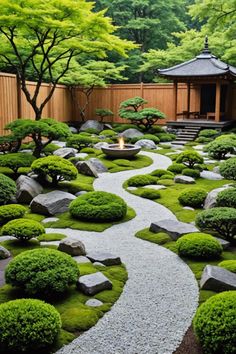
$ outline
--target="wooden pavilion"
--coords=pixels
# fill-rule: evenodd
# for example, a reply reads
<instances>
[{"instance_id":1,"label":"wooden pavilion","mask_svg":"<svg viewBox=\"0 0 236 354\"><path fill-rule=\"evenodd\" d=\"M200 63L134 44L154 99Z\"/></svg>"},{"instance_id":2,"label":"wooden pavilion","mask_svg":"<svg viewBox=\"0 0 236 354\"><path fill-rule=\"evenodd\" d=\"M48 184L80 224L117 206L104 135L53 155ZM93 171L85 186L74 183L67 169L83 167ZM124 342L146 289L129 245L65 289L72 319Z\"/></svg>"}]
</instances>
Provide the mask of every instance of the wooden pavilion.
<instances>
[{"instance_id":1,"label":"wooden pavilion","mask_svg":"<svg viewBox=\"0 0 236 354\"><path fill-rule=\"evenodd\" d=\"M176 123L180 120L191 121L198 123L203 122L216 123L224 125L230 124L233 120L232 113L233 96L232 98L233 84L236 79L236 68L220 60L210 52L208 45L208 39L206 36L204 48L200 54L193 59L175 66L166 69L158 70L158 74L163 77L173 80L174 84L174 116L173 118ZM178 94L178 83L185 83L187 87L186 109L181 112L177 112ZM191 108L191 90L195 89L198 96L198 107L193 110Z\"/></svg>"}]
</instances>

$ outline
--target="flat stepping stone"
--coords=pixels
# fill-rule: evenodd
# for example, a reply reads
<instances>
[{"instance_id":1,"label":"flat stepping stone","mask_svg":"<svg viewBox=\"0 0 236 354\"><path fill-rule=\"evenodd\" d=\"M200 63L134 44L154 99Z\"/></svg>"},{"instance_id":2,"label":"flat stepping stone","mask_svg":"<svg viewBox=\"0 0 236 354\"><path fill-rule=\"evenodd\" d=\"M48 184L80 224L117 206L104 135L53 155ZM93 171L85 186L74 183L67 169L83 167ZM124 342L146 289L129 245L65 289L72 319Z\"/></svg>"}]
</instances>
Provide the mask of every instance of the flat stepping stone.
<instances>
[{"instance_id":1,"label":"flat stepping stone","mask_svg":"<svg viewBox=\"0 0 236 354\"><path fill-rule=\"evenodd\" d=\"M200 177L208 180L222 180L223 178L220 174L212 172L213 171L207 171L205 170L200 173Z\"/></svg>"},{"instance_id":2,"label":"flat stepping stone","mask_svg":"<svg viewBox=\"0 0 236 354\"><path fill-rule=\"evenodd\" d=\"M50 217L43 219L41 222L45 224L46 223L51 222L55 222L59 220L59 218L55 217Z\"/></svg>"},{"instance_id":3,"label":"flat stepping stone","mask_svg":"<svg viewBox=\"0 0 236 354\"><path fill-rule=\"evenodd\" d=\"M71 238L67 238L59 242L58 250L68 254L72 256L82 256L86 255L85 245L79 240L76 240Z\"/></svg>"},{"instance_id":4,"label":"flat stepping stone","mask_svg":"<svg viewBox=\"0 0 236 354\"><path fill-rule=\"evenodd\" d=\"M112 284L108 278L102 273L101 272L97 272L92 274L81 276L78 281L77 284L78 289L82 291L84 294L93 296L94 295L104 290L111 290L112 288Z\"/></svg>"},{"instance_id":5,"label":"flat stepping stone","mask_svg":"<svg viewBox=\"0 0 236 354\"><path fill-rule=\"evenodd\" d=\"M223 249L223 250L227 250L230 246L230 242L221 238L215 237L215 238L221 245Z\"/></svg>"},{"instance_id":6,"label":"flat stepping stone","mask_svg":"<svg viewBox=\"0 0 236 354\"><path fill-rule=\"evenodd\" d=\"M194 184L196 183L194 178L188 176L178 175L176 177L175 175L174 181L175 183L186 184Z\"/></svg>"},{"instance_id":7,"label":"flat stepping stone","mask_svg":"<svg viewBox=\"0 0 236 354\"><path fill-rule=\"evenodd\" d=\"M153 189L158 190L162 190L168 188L166 186L162 185L146 185L145 188Z\"/></svg>"},{"instance_id":8,"label":"flat stepping stone","mask_svg":"<svg viewBox=\"0 0 236 354\"><path fill-rule=\"evenodd\" d=\"M87 257L83 256L74 256L73 258L76 262L80 264L84 264L91 263L91 262Z\"/></svg>"},{"instance_id":9,"label":"flat stepping stone","mask_svg":"<svg viewBox=\"0 0 236 354\"><path fill-rule=\"evenodd\" d=\"M75 157L75 155L77 152L77 150L73 148L66 147L64 148L60 148L54 151L53 154L53 155L61 157L67 159L73 157Z\"/></svg>"},{"instance_id":10,"label":"flat stepping stone","mask_svg":"<svg viewBox=\"0 0 236 354\"><path fill-rule=\"evenodd\" d=\"M122 264L121 263L121 260L119 256L114 255L110 253L102 252L101 253L97 252L98 253L91 253L87 254L87 258L91 260L93 262L99 262L107 266L118 265Z\"/></svg>"},{"instance_id":11,"label":"flat stepping stone","mask_svg":"<svg viewBox=\"0 0 236 354\"><path fill-rule=\"evenodd\" d=\"M200 285L201 289L205 290L209 290L217 292L219 292L231 290L236 290L236 274L229 271L221 267L207 265L204 269L200 282Z\"/></svg>"},{"instance_id":12,"label":"flat stepping stone","mask_svg":"<svg viewBox=\"0 0 236 354\"><path fill-rule=\"evenodd\" d=\"M168 234L173 240L177 240L180 237L185 234L197 232L199 232L199 231L193 224L181 222L177 220L171 220L167 219L165 220L161 220L157 222L151 224L151 225L149 229L150 231L155 233L164 232Z\"/></svg>"},{"instance_id":13,"label":"flat stepping stone","mask_svg":"<svg viewBox=\"0 0 236 354\"><path fill-rule=\"evenodd\" d=\"M94 299L90 299L86 301L85 305L92 307L99 307L103 305L103 302L99 301L101 300Z\"/></svg>"}]
</instances>

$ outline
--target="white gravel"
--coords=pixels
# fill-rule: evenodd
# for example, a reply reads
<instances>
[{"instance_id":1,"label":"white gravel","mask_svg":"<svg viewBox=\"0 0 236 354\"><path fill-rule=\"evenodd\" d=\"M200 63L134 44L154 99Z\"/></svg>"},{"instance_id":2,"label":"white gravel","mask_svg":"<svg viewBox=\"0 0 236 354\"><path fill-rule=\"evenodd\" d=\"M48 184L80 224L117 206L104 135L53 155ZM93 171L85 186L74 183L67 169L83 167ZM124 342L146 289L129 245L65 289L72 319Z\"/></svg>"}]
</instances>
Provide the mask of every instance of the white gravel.
<instances>
[{"instance_id":1,"label":"white gravel","mask_svg":"<svg viewBox=\"0 0 236 354\"><path fill-rule=\"evenodd\" d=\"M148 173L157 168L166 168L171 164L171 160L164 156L148 152L141 152L154 160L152 165L141 170L136 170L121 172L114 174L105 173L95 180L94 186L96 190L102 190L114 193L125 199L129 206L135 209L137 216L132 220L122 224L115 225L101 233L81 231L66 229L56 231L81 240L85 243L87 251L107 251L119 255L127 267L129 278L119 299L108 313L92 328L66 346L60 349L56 354L172 354L179 345L186 331L190 325L198 303L198 287L193 274L186 264L175 254L164 248L152 243L138 239L133 235L139 230L150 226L151 222L163 219L175 219L174 215L166 208L150 200L137 197L123 190L122 185L125 180L133 175ZM52 228L47 232L56 232Z\"/></svg>"}]
</instances>

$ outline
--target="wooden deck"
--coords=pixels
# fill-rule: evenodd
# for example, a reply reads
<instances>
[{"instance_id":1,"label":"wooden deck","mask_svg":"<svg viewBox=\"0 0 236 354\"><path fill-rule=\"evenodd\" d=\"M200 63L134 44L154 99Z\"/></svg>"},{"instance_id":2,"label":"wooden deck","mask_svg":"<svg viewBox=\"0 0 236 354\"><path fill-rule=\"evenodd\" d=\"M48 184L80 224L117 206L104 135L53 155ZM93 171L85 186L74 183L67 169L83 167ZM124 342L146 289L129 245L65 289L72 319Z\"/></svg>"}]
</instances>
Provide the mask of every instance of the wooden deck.
<instances>
[{"instance_id":1,"label":"wooden deck","mask_svg":"<svg viewBox=\"0 0 236 354\"><path fill-rule=\"evenodd\" d=\"M236 118L235 120L216 122L211 120L191 119L181 119L183 120L171 121L167 121L167 123L166 123L168 127L178 128L189 127L197 127L211 129L216 129L225 130L231 127L236 126Z\"/></svg>"}]
</instances>

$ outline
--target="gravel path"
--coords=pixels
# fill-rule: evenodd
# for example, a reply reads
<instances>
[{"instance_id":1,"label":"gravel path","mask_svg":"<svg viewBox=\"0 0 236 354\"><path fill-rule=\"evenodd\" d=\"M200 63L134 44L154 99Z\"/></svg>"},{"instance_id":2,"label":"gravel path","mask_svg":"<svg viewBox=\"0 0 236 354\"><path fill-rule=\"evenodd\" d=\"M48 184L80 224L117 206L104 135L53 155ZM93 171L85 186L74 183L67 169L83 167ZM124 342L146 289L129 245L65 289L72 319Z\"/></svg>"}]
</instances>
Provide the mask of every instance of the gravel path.
<instances>
[{"instance_id":1,"label":"gravel path","mask_svg":"<svg viewBox=\"0 0 236 354\"><path fill-rule=\"evenodd\" d=\"M174 215L166 208L152 201L135 196L123 190L122 185L125 180L133 175L148 173L157 168L167 168L171 162L169 158L153 153L141 152L153 159L153 164L141 170L136 170L121 172L114 174L105 173L95 180L94 186L96 190L102 190L114 193L121 196L136 211L137 215L134 219L123 224L115 225L101 233L72 230L70 229L57 230L71 237L79 239L85 243L87 251L109 251L120 256L127 267L129 278L119 299L112 308L95 326L68 345L59 350L57 354L172 354L180 343L191 322L198 303L198 287L193 274L185 263L175 254L166 249L154 244L135 238L134 234L139 230L149 226L152 221L163 219L175 219ZM55 230L48 228L49 233Z\"/></svg>"}]
</instances>

